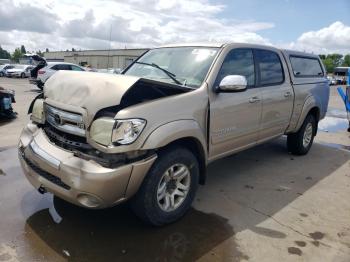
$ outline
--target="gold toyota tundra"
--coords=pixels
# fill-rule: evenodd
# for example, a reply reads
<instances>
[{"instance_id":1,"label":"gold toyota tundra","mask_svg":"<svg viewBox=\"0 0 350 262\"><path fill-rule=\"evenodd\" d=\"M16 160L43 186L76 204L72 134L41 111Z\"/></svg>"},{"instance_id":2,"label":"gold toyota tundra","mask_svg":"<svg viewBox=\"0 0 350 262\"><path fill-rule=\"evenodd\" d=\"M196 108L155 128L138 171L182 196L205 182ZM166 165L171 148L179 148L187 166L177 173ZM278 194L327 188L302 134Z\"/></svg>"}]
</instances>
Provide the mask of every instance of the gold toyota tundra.
<instances>
[{"instance_id":1,"label":"gold toyota tundra","mask_svg":"<svg viewBox=\"0 0 350 262\"><path fill-rule=\"evenodd\" d=\"M325 70L319 58L315 55L257 45L232 43L228 44L204 44L167 46L150 50L124 70L120 76L89 72L56 72L45 84L44 93L33 101L30 110L32 119L23 130L19 143L19 158L26 177L40 193L50 192L62 199L83 207L97 209L110 207L130 199L132 210L146 222L155 225L163 225L179 219L189 209L199 184L205 183L206 166L212 161L251 147L283 135L287 135L287 146L290 153L302 155L308 152L316 135L318 121L326 115L329 96L329 88Z\"/></svg>"}]
</instances>

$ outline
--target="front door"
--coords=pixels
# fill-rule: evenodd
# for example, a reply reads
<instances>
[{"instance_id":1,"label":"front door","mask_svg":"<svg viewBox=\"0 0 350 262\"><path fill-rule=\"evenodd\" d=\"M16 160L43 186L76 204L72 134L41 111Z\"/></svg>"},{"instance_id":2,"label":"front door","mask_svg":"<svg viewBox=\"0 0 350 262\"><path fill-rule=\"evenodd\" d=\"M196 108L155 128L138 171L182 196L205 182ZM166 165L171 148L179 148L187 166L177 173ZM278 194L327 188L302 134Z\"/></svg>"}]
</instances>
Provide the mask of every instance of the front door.
<instances>
[{"instance_id":1,"label":"front door","mask_svg":"<svg viewBox=\"0 0 350 262\"><path fill-rule=\"evenodd\" d=\"M211 160L253 145L257 142L262 106L262 97L261 90L255 87L255 73L253 53L252 49L240 48L230 50L227 55L218 74L217 78L214 85L217 86L226 75L242 75L246 77L248 85L247 90L241 92L227 93L219 93L212 98L210 102L210 135L209 133L210 144L209 153Z\"/></svg>"}]
</instances>

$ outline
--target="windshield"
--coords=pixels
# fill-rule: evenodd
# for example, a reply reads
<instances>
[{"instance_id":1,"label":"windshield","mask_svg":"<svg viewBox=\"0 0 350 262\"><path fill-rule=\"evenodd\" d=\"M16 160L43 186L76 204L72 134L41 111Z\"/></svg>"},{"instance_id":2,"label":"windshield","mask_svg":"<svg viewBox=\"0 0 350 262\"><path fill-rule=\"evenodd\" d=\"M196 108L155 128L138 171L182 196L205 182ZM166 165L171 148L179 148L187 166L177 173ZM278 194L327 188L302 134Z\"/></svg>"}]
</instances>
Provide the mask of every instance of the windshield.
<instances>
[{"instance_id":1,"label":"windshield","mask_svg":"<svg viewBox=\"0 0 350 262\"><path fill-rule=\"evenodd\" d=\"M131 66L128 70L123 73L126 75L131 75L155 80L197 88L201 85L218 51L218 48L203 47L180 47L176 48L162 48L150 50Z\"/></svg>"}]
</instances>

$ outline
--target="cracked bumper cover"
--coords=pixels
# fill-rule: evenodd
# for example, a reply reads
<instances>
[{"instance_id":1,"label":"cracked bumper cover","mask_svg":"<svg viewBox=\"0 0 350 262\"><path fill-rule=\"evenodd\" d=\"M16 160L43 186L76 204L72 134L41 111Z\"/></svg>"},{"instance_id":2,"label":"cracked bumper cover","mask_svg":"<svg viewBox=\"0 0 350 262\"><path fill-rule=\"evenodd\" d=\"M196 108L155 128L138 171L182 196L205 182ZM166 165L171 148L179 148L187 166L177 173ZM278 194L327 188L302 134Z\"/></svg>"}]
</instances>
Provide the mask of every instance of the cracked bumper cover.
<instances>
[{"instance_id":1,"label":"cracked bumper cover","mask_svg":"<svg viewBox=\"0 0 350 262\"><path fill-rule=\"evenodd\" d=\"M50 142L42 130L32 123L29 123L24 129L20 137L19 148L19 157L21 165L25 175L32 185L38 189L41 187L63 199L74 204L90 208L104 208L115 205L126 200L136 193L144 178L156 158L156 154L145 159L113 169L103 167L99 164L95 162L82 159L77 157L71 152L58 147Z\"/></svg>"}]
</instances>

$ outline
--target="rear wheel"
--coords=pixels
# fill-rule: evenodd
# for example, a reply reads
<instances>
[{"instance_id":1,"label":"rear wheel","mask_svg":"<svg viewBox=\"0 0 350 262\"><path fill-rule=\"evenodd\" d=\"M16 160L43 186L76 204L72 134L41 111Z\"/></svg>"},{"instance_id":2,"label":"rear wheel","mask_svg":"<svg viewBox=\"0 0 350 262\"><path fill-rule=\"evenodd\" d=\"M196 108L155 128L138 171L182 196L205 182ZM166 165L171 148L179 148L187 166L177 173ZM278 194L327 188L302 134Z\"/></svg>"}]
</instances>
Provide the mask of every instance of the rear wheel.
<instances>
[{"instance_id":1,"label":"rear wheel","mask_svg":"<svg viewBox=\"0 0 350 262\"><path fill-rule=\"evenodd\" d=\"M25 74L23 73L21 73L21 78L25 78Z\"/></svg>"},{"instance_id":2,"label":"rear wheel","mask_svg":"<svg viewBox=\"0 0 350 262\"><path fill-rule=\"evenodd\" d=\"M4 77L4 73L2 72L0 72L0 77Z\"/></svg>"},{"instance_id":3,"label":"rear wheel","mask_svg":"<svg viewBox=\"0 0 350 262\"><path fill-rule=\"evenodd\" d=\"M151 168L143 182L141 187L135 196L131 201L131 207L135 214L148 224L159 226L171 223L179 219L188 211L195 196L197 190L199 179L199 172L198 161L191 151L185 148L179 147L171 147L160 152L158 158Z\"/></svg>"},{"instance_id":4,"label":"rear wheel","mask_svg":"<svg viewBox=\"0 0 350 262\"><path fill-rule=\"evenodd\" d=\"M297 133L289 134L287 137L287 143L288 151L296 155L303 155L307 154L311 147L313 143L314 137L316 133L316 130L317 126L315 118L313 115L309 114L305 119L303 124Z\"/></svg>"}]
</instances>

